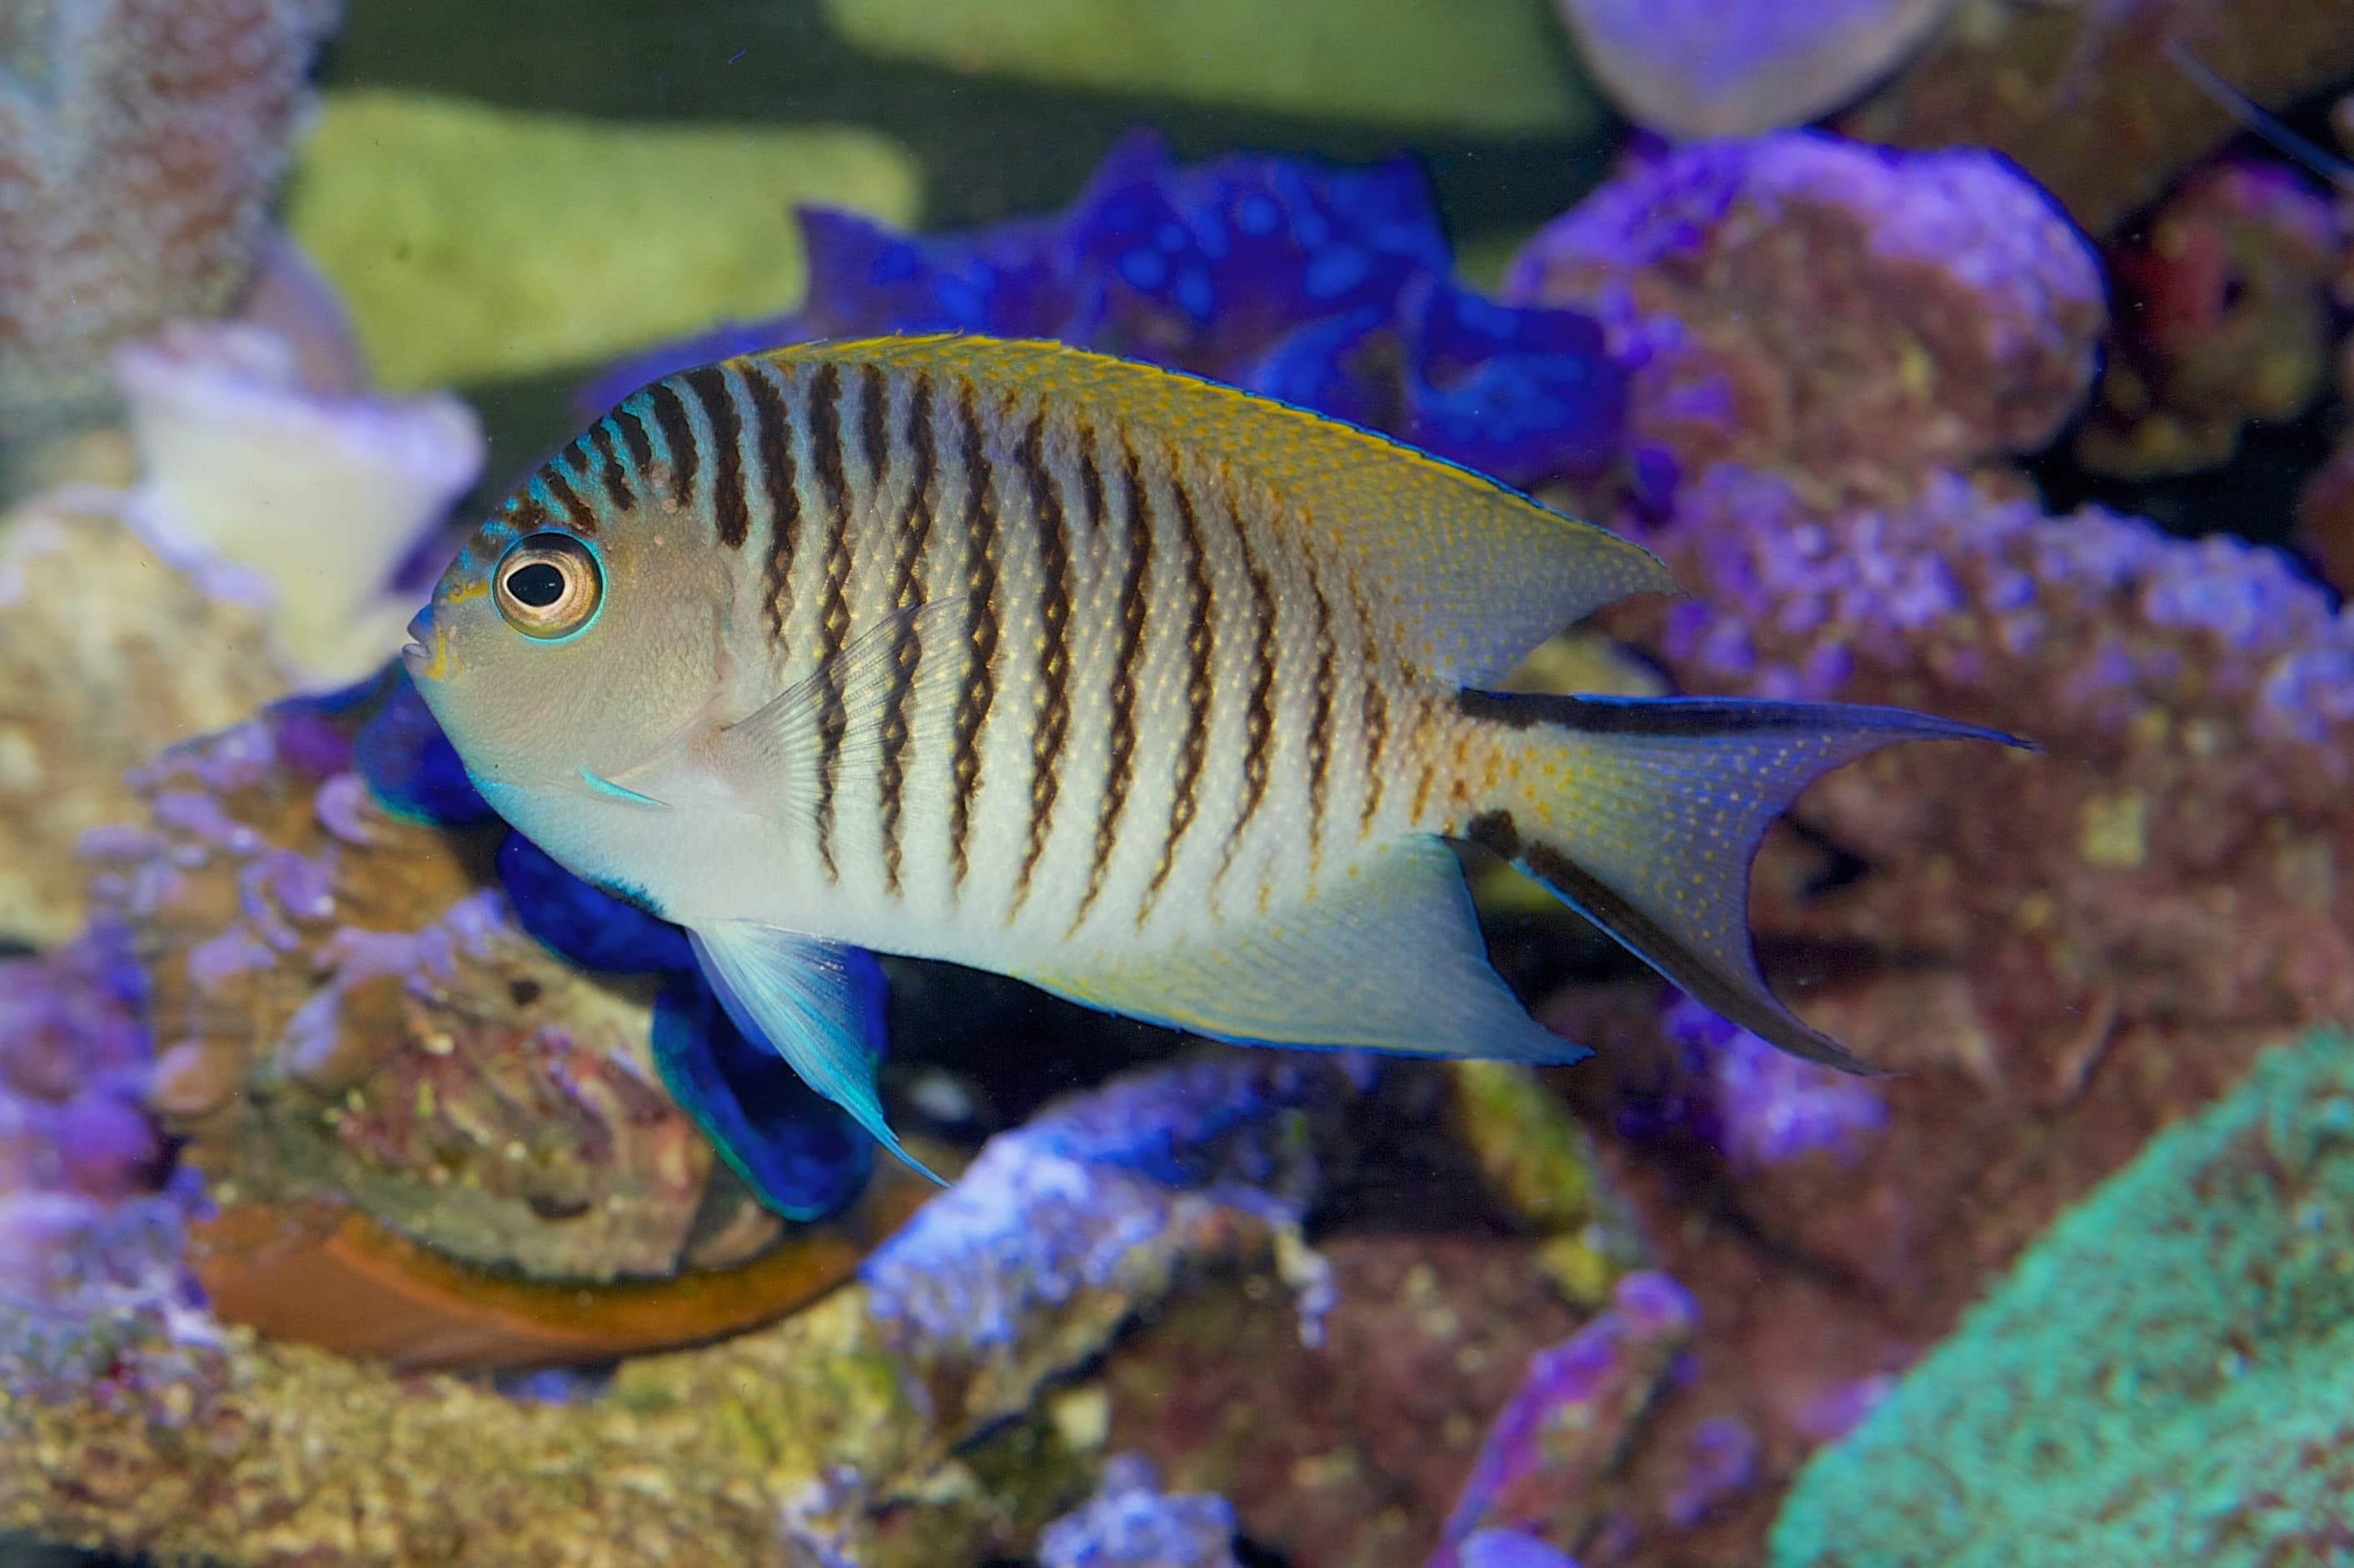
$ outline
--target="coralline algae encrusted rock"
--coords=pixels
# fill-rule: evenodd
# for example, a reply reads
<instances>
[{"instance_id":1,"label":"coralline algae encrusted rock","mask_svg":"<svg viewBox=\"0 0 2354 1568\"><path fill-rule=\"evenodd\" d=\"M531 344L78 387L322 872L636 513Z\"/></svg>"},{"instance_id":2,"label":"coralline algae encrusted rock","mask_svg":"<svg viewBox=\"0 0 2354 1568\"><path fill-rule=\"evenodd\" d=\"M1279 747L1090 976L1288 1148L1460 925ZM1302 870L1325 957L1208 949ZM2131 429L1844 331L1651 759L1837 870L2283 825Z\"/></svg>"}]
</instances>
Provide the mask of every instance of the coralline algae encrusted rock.
<instances>
[{"instance_id":1,"label":"coralline algae encrusted rock","mask_svg":"<svg viewBox=\"0 0 2354 1568\"><path fill-rule=\"evenodd\" d=\"M74 850L85 831L136 818L142 808L122 776L170 744L237 723L286 689L269 655L270 630L259 609L210 597L164 564L116 517L53 499L27 503L0 522L0 934L40 946L66 941L80 927L87 909L84 869Z\"/></svg>"},{"instance_id":2,"label":"coralline algae encrusted rock","mask_svg":"<svg viewBox=\"0 0 2354 1568\"><path fill-rule=\"evenodd\" d=\"M1784 132L1746 141L1696 143L1637 160L1534 238L1512 264L1502 293L1508 303L1578 308L1600 318L1612 352L1632 360L1630 440L1664 448L1688 477L1723 459L1804 472L1816 487L1883 491L1929 465L1964 466L2048 442L2090 387L2105 313L2098 260L2047 197L1999 160L1978 152L1897 153L1810 132Z\"/></svg>"},{"instance_id":3,"label":"coralline algae encrusted rock","mask_svg":"<svg viewBox=\"0 0 2354 1568\"><path fill-rule=\"evenodd\" d=\"M339 20L337 0L30 0L0 22L0 418L16 433L24 422L70 415L105 398L107 355L114 344L178 317L217 313L244 281L265 230L268 203L286 164L288 142L307 97L305 79L314 50Z\"/></svg>"},{"instance_id":4,"label":"coralline algae encrusted rock","mask_svg":"<svg viewBox=\"0 0 2354 1568\"><path fill-rule=\"evenodd\" d=\"M2344 1563L2354 1546L2354 1041L2326 1032L2267 1053L2229 1099L2156 1138L2130 1166L2074 1207L1851 1435L1807 1467L1773 1535L1776 1568L1835 1568L1850 1564L2018 1565L2195 1562L2230 1568Z\"/></svg>"},{"instance_id":5,"label":"coralline algae encrusted rock","mask_svg":"<svg viewBox=\"0 0 2354 1568\"><path fill-rule=\"evenodd\" d=\"M2278 553L2225 538L2183 541L2095 509L2058 520L1945 474L1907 504L1816 513L1788 480L1723 466L1684 491L1676 522L1652 537L1698 597L1617 622L1659 655L1682 691L1898 704L2007 727L2041 744L2041 757L1964 746L1896 747L1809 790L1798 812L1861 868L1825 892L1820 852L1780 835L1759 862L1755 916L1787 995L1869 1059L1914 1075L1882 1086L1890 1114L1852 1168L1797 1166L1745 1182L1740 1202L1766 1227L1885 1292L1895 1315L1933 1326L1967 1294L1978 1270L2007 1255L2159 1125L2212 1097L2266 1039L2354 1008L2354 911L2346 905L2354 840L2344 782L2354 765L2354 627ZM1876 1193L1867 1213L1839 1194ZM2068 1137L2031 1135L2061 1117Z\"/></svg>"},{"instance_id":6,"label":"coralline algae encrusted rock","mask_svg":"<svg viewBox=\"0 0 2354 1568\"><path fill-rule=\"evenodd\" d=\"M876 1254L874 1284L849 1287L788 1320L700 1351L626 1361L602 1393L560 1404L504 1397L464 1379L408 1375L213 1326L148 1297L129 1296L86 1313L0 1308L0 1526L121 1551L199 1554L226 1563L468 1561L488 1564L790 1560L787 1540L822 1539L858 1561L937 1563L1023 1547L1028 1538L925 1537L907 1524L973 1481L974 1436L1025 1406L1045 1379L1097 1353L1114 1330L1196 1270L1226 1269L1263 1280L1281 1268L1280 1213L1315 1194L1302 1186L1274 1198L1248 1186L1253 1172L1294 1181L1339 1141L1364 1088L1361 1069L1340 1060L1235 1052L1201 1065L1146 1074L1049 1108L1038 1128L992 1145L979 1229L941 1216ZM954 1303L974 1283L998 1280L1009 1249L1033 1260L1003 1303L1007 1332L981 1354ZM1042 1198L1046 1244L1029 1237L1027 1197L1008 1204L1007 1192ZM998 1527L1033 1531L1077 1496ZM1264 1309L1292 1319L1296 1308L1278 1287ZM893 1504L897 1528L880 1534L872 1510Z\"/></svg>"},{"instance_id":7,"label":"coralline algae encrusted rock","mask_svg":"<svg viewBox=\"0 0 2354 1568\"><path fill-rule=\"evenodd\" d=\"M462 833L401 820L379 807L354 766L354 737L369 710L364 698L343 705L295 703L166 754L133 775L149 825L101 832L89 846L101 906L133 931L153 982L152 1019L160 1054L149 1098L212 1181L221 1204L345 1197L391 1226L458 1256L543 1277L595 1280L672 1273L694 1235L711 1166L708 1146L662 1089L649 1053L653 981L588 976L525 934L490 872L498 828Z\"/></svg>"},{"instance_id":8,"label":"coralline algae encrusted rock","mask_svg":"<svg viewBox=\"0 0 2354 1568\"><path fill-rule=\"evenodd\" d=\"M2354 847L2343 779L2354 764L2354 626L2280 554L2231 539L2181 540L2095 508L2055 519L1991 480L1931 473L1903 502L1818 505L1803 479L1723 465L1681 489L1673 519L1644 536L1695 592L1692 600L1613 611L1606 623L1656 657L1682 692L1899 704L2017 730L2046 747L2040 757L1963 745L1900 747L1831 776L1797 804L1808 833L1776 832L1760 860L1753 910L1773 983L1807 1017L1898 1075L1873 1085L1881 1125L1846 1148L1751 1165L1659 1123L1661 1108L1704 1099L1713 1089L1637 1003L1617 1025L1579 1014L1587 999L1557 997L1545 1014L1600 1054L1564 1085L1600 1120L1635 1132L1607 1144L1610 1174L1645 1215L1660 1266L1694 1290L1709 1317L1693 1384L1662 1398L1657 1433L1629 1466L1644 1545L1633 1562L1753 1563L1775 1489L1836 1421L1945 1333L1988 1277L2158 1130L2221 1094L2266 1044L2354 1007L2345 872ZM1662 1537L1686 1462L1673 1450L1702 1421L1740 1419L1757 1435L1756 1483L1692 1531Z\"/></svg>"},{"instance_id":9,"label":"coralline algae encrusted rock","mask_svg":"<svg viewBox=\"0 0 2354 1568\"><path fill-rule=\"evenodd\" d=\"M2348 948L2346 781L2354 769L2354 626L2279 553L2222 536L2187 542L2094 508L2058 520L1945 474L1910 505L1815 513L1789 480L1724 467L1688 489L1674 523L1651 538L1698 591L1694 599L1656 611L1653 646L1683 690L1903 704L2013 729L2047 748L2042 758L1978 747L1896 747L1811 791L1803 810L1874 869L1832 895L1802 901L1786 878L1764 877L1767 930L1859 944L1879 955L1995 965L2012 984L1986 997L2018 1065L2052 1054L2054 1003L2103 997L2118 1014L2284 1027L2354 1009L2354 948Z\"/></svg>"}]
</instances>

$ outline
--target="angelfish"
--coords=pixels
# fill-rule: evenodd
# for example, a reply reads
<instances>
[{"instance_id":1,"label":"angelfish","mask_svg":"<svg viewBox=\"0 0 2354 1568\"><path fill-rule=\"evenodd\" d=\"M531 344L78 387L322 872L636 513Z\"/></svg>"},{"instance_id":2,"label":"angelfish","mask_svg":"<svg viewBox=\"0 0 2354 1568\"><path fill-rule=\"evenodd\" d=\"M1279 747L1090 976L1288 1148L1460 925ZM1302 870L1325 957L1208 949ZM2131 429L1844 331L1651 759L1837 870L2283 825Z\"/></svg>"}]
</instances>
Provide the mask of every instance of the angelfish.
<instances>
[{"instance_id":1,"label":"angelfish","mask_svg":"<svg viewBox=\"0 0 2354 1568\"><path fill-rule=\"evenodd\" d=\"M1477 840L1512 860L1703 1003L1792 1053L1854 1070L1864 1065L1777 1001L1755 968L1745 916L1748 867L1763 829L1816 775L1895 739L2009 736L1895 708L1733 700L1504 696L1485 690L1538 642L1607 602L1677 586L1646 549L1382 436L1204 380L1055 344L938 334L797 346L677 373L635 392L537 471L476 533L440 582L403 657L476 784L501 814L573 872L684 927L722 1004L896 1152L875 1089L877 949L983 967L1089 1005L1229 1041L1557 1062L1585 1054L1533 1021L1490 966L1449 838Z\"/></svg>"}]
</instances>

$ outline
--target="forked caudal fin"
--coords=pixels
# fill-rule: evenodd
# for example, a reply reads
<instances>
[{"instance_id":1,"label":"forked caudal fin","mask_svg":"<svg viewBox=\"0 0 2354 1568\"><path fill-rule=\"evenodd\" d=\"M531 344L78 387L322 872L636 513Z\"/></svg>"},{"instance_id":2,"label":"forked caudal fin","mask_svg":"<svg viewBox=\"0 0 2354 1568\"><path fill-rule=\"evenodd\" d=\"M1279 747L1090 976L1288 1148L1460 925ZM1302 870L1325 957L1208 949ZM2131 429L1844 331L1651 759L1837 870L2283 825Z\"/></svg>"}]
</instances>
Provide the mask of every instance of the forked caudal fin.
<instances>
[{"instance_id":1,"label":"forked caudal fin","mask_svg":"<svg viewBox=\"0 0 2354 1568\"><path fill-rule=\"evenodd\" d=\"M1794 1015L1769 990L1756 968L1746 919L1749 868L1766 825L1819 775L1889 743L1923 739L1976 739L2033 749L2028 742L1988 729L1893 707L1706 698L1628 699L1506 695L1466 691L1458 701L1465 715L1523 734L1529 768L1550 781L1538 810L1528 813L1501 803L1473 816L1468 835L1511 860L1705 1006L1787 1051L1850 1072L1871 1073L1871 1065Z\"/></svg>"}]
</instances>

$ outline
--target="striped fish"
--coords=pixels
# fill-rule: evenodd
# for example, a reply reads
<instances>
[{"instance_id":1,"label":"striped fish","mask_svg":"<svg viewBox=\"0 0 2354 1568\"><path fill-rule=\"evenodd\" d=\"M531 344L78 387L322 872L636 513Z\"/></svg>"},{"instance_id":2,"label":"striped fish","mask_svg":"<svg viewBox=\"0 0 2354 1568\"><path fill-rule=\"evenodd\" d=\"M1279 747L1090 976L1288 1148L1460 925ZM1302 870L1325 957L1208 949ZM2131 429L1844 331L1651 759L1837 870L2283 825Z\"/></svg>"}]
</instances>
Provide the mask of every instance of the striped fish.
<instances>
[{"instance_id":1,"label":"striped fish","mask_svg":"<svg viewBox=\"0 0 2354 1568\"><path fill-rule=\"evenodd\" d=\"M1536 643L1605 602L1675 585L1646 550L1379 436L1196 378L1046 344L933 335L795 347L676 374L633 394L534 474L467 544L414 626L406 662L479 787L504 815L575 872L684 926L730 1012L896 1150L874 1091L877 948L989 968L1095 1006L1235 1041L1560 1061L1582 1054L1531 1020L1489 965L1448 838L1477 841L1520 864L1707 1005L1794 1053L1856 1070L1862 1065L1776 1001L1753 963L1745 916L1747 866L1765 825L1817 774L1896 738L2009 737L1898 709L1728 701L1507 697L1484 691Z\"/></svg>"}]
</instances>

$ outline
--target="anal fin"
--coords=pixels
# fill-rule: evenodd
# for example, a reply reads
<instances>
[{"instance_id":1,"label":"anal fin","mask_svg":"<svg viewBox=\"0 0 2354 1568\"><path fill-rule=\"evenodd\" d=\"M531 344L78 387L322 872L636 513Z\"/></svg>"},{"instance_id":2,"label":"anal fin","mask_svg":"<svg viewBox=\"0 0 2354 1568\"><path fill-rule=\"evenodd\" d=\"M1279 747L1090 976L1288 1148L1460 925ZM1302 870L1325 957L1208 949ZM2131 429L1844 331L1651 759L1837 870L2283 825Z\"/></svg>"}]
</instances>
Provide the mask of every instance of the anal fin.
<instances>
[{"instance_id":1,"label":"anal fin","mask_svg":"<svg viewBox=\"0 0 2354 1568\"><path fill-rule=\"evenodd\" d=\"M871 953L748 920L688 930L694 951L722 1005L742 1033L774 1048L811 1086L843 1108L881 1144L907 1166L936 1181L941 1179L908 1154L888 1124L875 1090L876 1044L882 1038L885 980Z\"/></svg>"},{"instance_id":2,"label":"anal fin","mask_svg":"<svg viewBox=\"0 0 2354 1568\"><path fill-rule=\"evenodd\" d=\"M1535 1062L1564 1062L1588 1054L1534 1022L1487 960L1471 901L1454 854L1435 837L1415 836L1394 842L1314 897L1257 916L1230 918L1214 937L1192 938L1176 948L1073 970L1023 972L1018 977L1083 1004L1240 1044L1355 1049Z\"/></svg>"}]
</instances>

